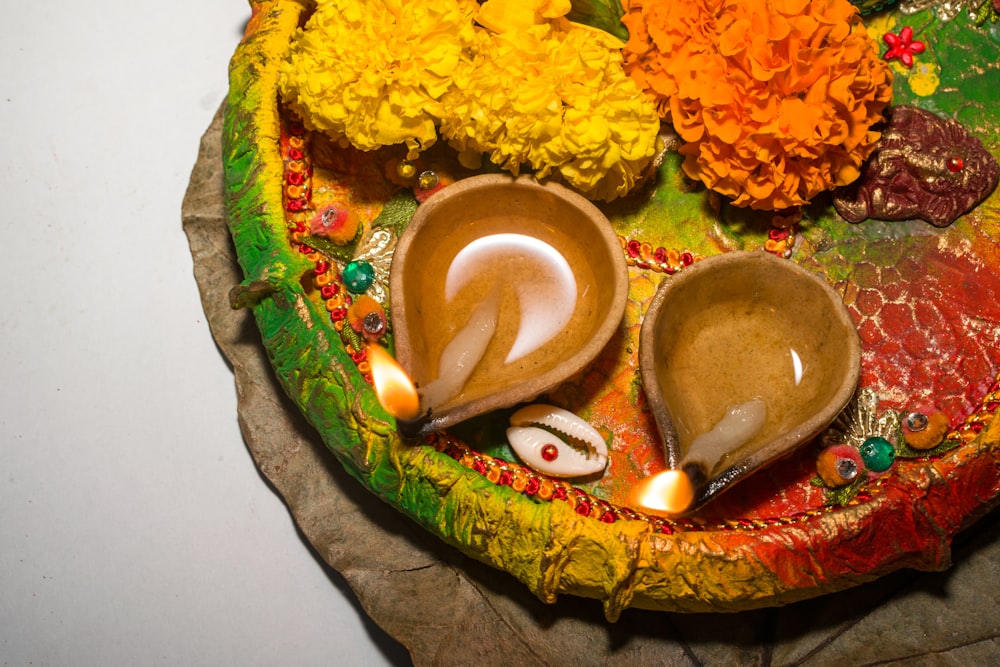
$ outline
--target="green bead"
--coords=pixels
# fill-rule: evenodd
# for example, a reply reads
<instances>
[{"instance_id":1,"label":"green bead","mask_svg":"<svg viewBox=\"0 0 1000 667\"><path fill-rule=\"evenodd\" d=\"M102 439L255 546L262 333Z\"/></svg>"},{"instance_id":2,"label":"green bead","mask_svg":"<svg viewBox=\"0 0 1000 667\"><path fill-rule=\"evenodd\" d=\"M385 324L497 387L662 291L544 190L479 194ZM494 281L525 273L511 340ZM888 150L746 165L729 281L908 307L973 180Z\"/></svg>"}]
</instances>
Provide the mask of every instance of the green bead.
<instances>
[{"instance_id":1,"label":"green bead","mask_svg":"<svg viewBox=\"0 0 1000 667\"><path fill-rule=\"evenodd\" d=\"M895 452L892 444L884 438L880 437L868 437L860 447L860 453L864 463L867 468L875 472L882 472L888 469L893 463L895 456Z\"/></svg>"},{"instance_id":2,"label":"green bead","mask_svg":"<svg viewBox=\"0 0 1000 667\"><path fill-rule=\"evenodd\" d=\"M375 278L375 270L369 262L362 260L356 260L347 264L344 268L342 274L343 281L347 290L353 293L358 294L364 293L372 284Z\"/></svg>"}]
</instances>

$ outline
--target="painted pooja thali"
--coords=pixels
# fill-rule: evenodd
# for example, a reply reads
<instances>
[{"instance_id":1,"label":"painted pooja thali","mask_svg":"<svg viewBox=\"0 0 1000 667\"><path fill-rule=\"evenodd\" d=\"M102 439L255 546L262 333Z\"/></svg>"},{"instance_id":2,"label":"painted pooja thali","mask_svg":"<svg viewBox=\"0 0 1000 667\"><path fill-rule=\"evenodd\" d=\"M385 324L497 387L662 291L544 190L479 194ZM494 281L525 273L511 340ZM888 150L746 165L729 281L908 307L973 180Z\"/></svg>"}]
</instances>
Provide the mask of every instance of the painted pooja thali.
<instances>
[{"instance_id":1,"label":"painted pooja thali","mask_svg":"<svg viewBox=\"0 0 1000 667\"><path fill-rule=\"evenodd\" d=\"M545 602L565 594L601 599L611 621L627 607L681 611L736 610L783 604L853 586L901 568L945 569L953 536L997 505L1000 487L1000 195L995 191L1000 143L1000 22L992 0L876 6L842 0L671 3L448 0L434 3L260 0L232 62L223 136L227 216L245 279L230 295L235 307L251 307L278 380L347 470L372 493L457 549L516 577Z\"/></svg>"}]
</instances>

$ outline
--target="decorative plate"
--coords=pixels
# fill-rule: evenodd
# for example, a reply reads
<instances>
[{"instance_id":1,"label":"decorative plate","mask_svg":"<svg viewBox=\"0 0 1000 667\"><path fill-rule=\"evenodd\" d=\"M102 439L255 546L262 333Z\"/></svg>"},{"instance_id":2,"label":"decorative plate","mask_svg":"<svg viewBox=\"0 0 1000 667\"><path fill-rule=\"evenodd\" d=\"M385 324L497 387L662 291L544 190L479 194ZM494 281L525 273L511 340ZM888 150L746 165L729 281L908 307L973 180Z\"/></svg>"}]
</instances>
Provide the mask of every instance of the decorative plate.
<instances>
[{"instance_id":1,"label":"decorative plate","mask_svg":"<svg viewBox=\"0 0 1000 667\"><path fill-rule=\"evenodd\" d=\"M948 567L951 536L994 507L1000 498L1000 423L993 419L1000 402L1000 199L997 193L949 227L937 228L920 221L848 225L823 196L807 208L801 225L772 228L770 215L732 207L684 178L677 153L667 152L654 178L624 200L599 205L615 226L629 269L629 300L622 328L583 375L546 398L585 417L611 443L609 468L601 478L577 484L540 475L518 464L505 442L506 410L485 416L416 442L402 439L373 392L362 327L352 325L365 315L345 283L358 279L351 262L363 258L377 270L366 281L384 285L392 241L407 205L391 175L403 155L396 151L361 152L336 145L306 128L278 102L278 68L309 9L295 0L252 1L253 15L232 63L223 139L227 217L246 280L233 293L234 305L251 307L278 380L350 473L376 495L458 550L514 575L545 602L565 593L601 599L611 621L627 607L681 611L735 610L778 605L853 586L903 567L932 570ZM816 483L818 442L750 477L689 518L670 518L640 511L631 498L633 487L665 466L659 436L638 377L638 335L642 317L659 283L703 257L735 249L766 249L824 276L843 296L862 336L862 391L841 425L846 437L877 435L901 415L941 412L949 422L942 443L925 452L903 451L885 473L861 475L848 491L835 493ZM1000 58L1000 28L988 22L978 25L964 12L946 23L927 10L905 17L896 13L868 16L869 31L895 34L906 21L929 46L910 69L896 64L895 104L911 104L959 119L995 156L1000 150L1000 126L994 100ZM308 237L307 222L330 211L350 211L361 240L347 256ZM443 151L427 155L440 181L466 175L455 159Z\"/></svg>"}]
</instances>

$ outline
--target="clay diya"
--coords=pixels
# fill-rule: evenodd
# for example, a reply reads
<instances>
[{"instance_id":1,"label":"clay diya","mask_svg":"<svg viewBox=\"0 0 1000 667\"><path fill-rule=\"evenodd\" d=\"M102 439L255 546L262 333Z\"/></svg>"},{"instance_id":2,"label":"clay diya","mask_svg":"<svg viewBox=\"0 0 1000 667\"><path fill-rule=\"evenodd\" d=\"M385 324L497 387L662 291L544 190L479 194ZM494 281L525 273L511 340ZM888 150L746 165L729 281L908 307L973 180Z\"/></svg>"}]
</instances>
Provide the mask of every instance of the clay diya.
<instances>
[{"instance_id":1,"label":"clay diya","mask_svg":"<svg viewBox=\"0 0 1000 667\"><path fill-rule=\"evenodd\" d=\"M731 252L700 261L660 285L641 326L639 360L642 383L664 443L668 471L642 502L649 507L672 513L690 512L750 474L818 435L848 403L857 388L860 370L860 342L849 313L839 295L822 278L793 263L764 252Z\"/></svg>"},{"instance_id":2,"label":"clay diya","mask_svg":"<svg viewBox=\"0 0 1000 667\"><path fill-rule=\"evenodd\" d=\"M541 184L532 178L492 174L466 178L432 195L420 207L396 246L390 277L390 301L397 359L418 388L419 412L415 420L397 420L401 434L412 436L439 430L471 417L533 399L580 372L607 344L623 318L627 294L627 270L619 241L606 217L585 198L557 184Z\"/></svg>"}]
</instances>

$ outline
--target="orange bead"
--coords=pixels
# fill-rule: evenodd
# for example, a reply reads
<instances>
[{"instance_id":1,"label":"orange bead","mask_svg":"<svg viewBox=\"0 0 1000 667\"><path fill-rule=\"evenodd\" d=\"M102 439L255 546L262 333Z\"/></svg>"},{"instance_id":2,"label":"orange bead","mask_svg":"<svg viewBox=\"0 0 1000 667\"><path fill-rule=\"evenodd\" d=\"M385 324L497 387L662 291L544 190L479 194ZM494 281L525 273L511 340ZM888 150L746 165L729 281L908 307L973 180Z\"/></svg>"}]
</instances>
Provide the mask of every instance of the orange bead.
<instances>
[{"instance_id":1,"label":"orange bead","mask_svg":"<svg viewBox=\"0 0 1000 667\"><path fill-rule=\"evenodd\" d=\"M843 444L830 446L819 453L817 460L817 472L822 480L828 487L835 488L847 485L855 479L863 468L863 464L860 453L852 447Z\"/></svg>"},{"instance_id":2,"label":"orange bead","mask_svg":"<svg viewBox=\"0 0 1000 667\"><path fill-rule=\"evenodd\" d=\"M903 438L907 445L913 449L923 451L932 449L942 442L949 427L948 419L942 412L935 412L927 417L926 424L921 430L911 430L904 427L903 432Z\"/></svg>"}]
</instances>

